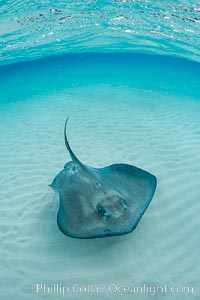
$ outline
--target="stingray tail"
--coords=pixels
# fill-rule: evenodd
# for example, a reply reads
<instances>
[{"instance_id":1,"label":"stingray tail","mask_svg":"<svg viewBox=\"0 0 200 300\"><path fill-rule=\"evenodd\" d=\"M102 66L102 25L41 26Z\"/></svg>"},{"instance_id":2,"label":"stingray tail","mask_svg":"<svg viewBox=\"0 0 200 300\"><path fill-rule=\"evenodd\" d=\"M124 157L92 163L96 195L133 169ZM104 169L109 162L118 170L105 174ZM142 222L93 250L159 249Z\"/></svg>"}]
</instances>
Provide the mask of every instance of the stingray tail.
<instances>
[{"instance_id":1,"label":"stingray tail","mask_svg":"<svg viewBox=\"0 0 200 300\"><path fill-rule=\"evenodd\" d=\"M70 155L73 162L82 167L83 167L83 165L78 159L71 149L71 148L67 139L67 135L66 131L67 125L69 118L70 117L67 117L64 128L64 138L66 147L69 152Z\"/></svg>"}]
</instances>

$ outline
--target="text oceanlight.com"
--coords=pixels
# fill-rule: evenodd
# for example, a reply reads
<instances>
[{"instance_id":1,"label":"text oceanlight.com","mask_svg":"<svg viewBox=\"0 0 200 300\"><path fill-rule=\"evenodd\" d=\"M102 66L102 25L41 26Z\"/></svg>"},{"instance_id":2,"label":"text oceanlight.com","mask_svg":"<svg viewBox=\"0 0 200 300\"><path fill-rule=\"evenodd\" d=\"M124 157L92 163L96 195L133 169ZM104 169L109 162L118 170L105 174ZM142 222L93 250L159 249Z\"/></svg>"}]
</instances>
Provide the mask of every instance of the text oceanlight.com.
<instances>
[{"instance_id":1,"label":"text oceanlight.com","mask_svg":"<svg viewBox=\"0 0 200 300\"><path fill-rule=\"evenodd\" d=\"M162 285L158 284L152 285L146 283L142 285L123 285L112 283L106 285L102 285L98 286L99 285L88 283L90 284L85 284L75 283L71 285L56 283L49 284L43 283L38 283L33 285L31 284L27 285L27 291L34 292L38 294L55 295L67 295L71 293L84 294L98 294L102 293L123 294L148 294L152 296L159 294L165 294L169 293L170 294L175 293L194 294L194 287L189 285L177 286Z\"/></svg>"}]
</instances>

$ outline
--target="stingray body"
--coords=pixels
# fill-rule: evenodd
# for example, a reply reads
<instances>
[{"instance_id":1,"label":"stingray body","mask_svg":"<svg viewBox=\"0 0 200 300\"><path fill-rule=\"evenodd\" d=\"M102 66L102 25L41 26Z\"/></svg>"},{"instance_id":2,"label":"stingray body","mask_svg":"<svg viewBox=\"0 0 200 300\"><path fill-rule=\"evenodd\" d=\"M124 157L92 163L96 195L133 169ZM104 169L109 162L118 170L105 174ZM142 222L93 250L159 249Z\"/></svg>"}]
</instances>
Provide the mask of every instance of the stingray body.
<instances>
[{"instance_id":1,"label":"stingray body","mask_svg":"<svg viewBox=\"0 0 200 300\"><path fill-rule=\"evenodd\" d=\"M80 162L71 149L68 142L66 134L66 130L67 120L64 131L65 143L72 160L65 165L63 170L58 174L50 185L59 195L59 209L57 217L58 228L65 234L71 237L78 238L93 238L126 234L134 230L150 203L154 194L156 187L156 177L148 172L131 165L123 164L115 164L102 168L93 168Z\"/></svg>"}]
</instances>

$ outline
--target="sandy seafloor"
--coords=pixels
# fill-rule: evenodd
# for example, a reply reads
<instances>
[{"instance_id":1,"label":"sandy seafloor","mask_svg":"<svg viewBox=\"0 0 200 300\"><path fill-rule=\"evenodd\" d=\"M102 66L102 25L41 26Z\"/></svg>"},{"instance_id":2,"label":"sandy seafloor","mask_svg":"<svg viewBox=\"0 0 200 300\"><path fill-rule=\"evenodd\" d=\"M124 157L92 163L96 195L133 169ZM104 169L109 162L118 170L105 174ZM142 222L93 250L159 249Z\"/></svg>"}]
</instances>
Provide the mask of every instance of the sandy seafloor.
<instances>
[{"instance_id":1,"label":"sandy seafloor","mask_svg":"<svg viewBox=\"0 0 200 300\"><path fill-rule=\"evenodd\" d=\"M0 148L0 278L1 285L0 300L50 299L173 299L200 299L200 236L199 231L200 219L200 103L197 68L193 77L194 67L190 67L190 62L182 62L181 72L173 63L163 63L170 69L163 71L163 65L151 71L148 64L141 67L139 61L133 74L111 72L112 65L102 64L100 75L94 61L89 72L85 65L71 77L66 69L68 62L55 71L56 67L55 60L50 69L46 70L45 64L25 64L5 67L1 67L1 78L0 135L1 139ZM156 175L158 181L157 190L150 206L135 231L125 236L87 240L80 240L67 237L60 232L56 223L58 200L48 185L69 159L63 140L63 127L66 116L70 116L68 137L72 148L81 161L96 168L119 162L136 165ZM109 289L112 284L123 287L165 285L169 287L191 286L195 289L193 293L155 293L139 293L116 291ZM70 288L67 294L45 294L42 290L37 293L36 284L61 284ZM99 292L85 290L80 291L78 287L92 285L98 287ZM27 291L29 284L33 286L33 291ZM159 81L157 85L151 83L155 79ZM78 284L76 290L72 288L74 284ZM152 64L157 64L154 57ZM134 69L134 62L130 68Z\"/></svg>"}]
</instances>

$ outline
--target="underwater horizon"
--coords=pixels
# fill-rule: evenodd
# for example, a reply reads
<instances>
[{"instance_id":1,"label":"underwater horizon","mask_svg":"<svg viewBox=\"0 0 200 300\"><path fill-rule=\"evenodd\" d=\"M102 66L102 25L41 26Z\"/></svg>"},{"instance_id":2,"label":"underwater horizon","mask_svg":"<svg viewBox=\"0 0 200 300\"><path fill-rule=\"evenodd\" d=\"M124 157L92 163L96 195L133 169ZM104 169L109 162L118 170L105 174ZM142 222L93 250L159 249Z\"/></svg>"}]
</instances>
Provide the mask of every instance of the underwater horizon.
<instances>
[{"instance_id":1,"label":"underwater horizon","mask_svg":"<svg viewBox=\"0 0 200 300\"><path fill-rule=\"evenodd\" d=\"M101 1L71 0L67 2L44 0L39 1L3 0L0 4L0 169L0 300L70 299L143 300L155 297L159 300L199 299L200 291L199 258L200 161L200 1L186 1L116 0ZM141 192L129 190L129 194L134 193L133 210L138 211L131 218L143 215L139 223L136 217L134 231L125 235L90 239L76 239L66 236L67 232L57 222L60 199L49 186L55 177L71 159L66 147L63 132L66 117L70 117L66 135L71 148L82 164L99 169L116 164L121 164L134 166L156 176L157 186L152 200L152 191L143 207ZM70 199L75 205L70 216L77 231L77 238L87 224L83 224L79 231L74 191L80 190L80 197L85 194L85 188L78 185L74 190ZM102 182L118 190L119 186L127 193L124 187L127 177L120 177L116 185L109 173L102 174ZM124 217L119 217L117 206L113 203L113 209L120 226L125 223ZM61 180L62 188L68 192L68 188ZM94 237L90 225L86 230ZM104 207L99 210L103 214L108 214ZM126 209L126 201L122 200L122 206ZM82 199L81 209L86 210ZM111 205L108 198L106 204ZM144 184L142 190L146 192Z\"/></svg>"}]
</instances>

